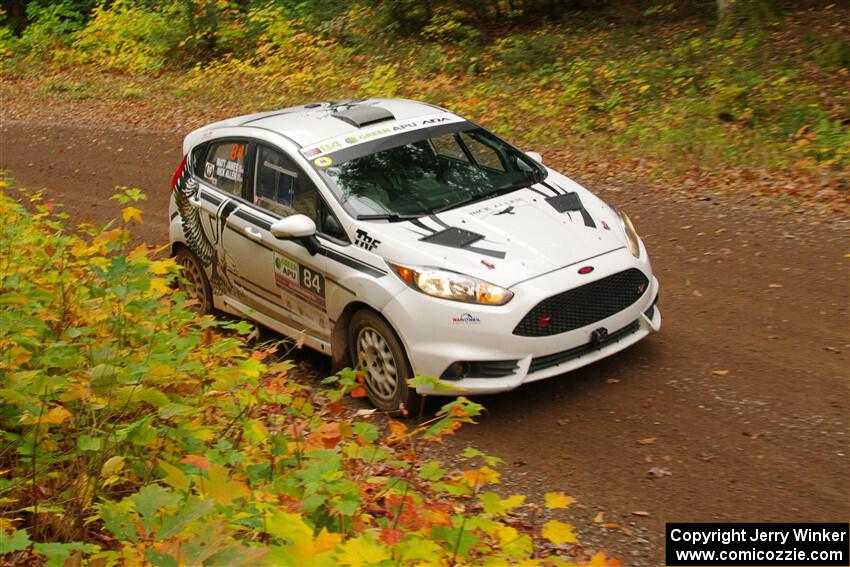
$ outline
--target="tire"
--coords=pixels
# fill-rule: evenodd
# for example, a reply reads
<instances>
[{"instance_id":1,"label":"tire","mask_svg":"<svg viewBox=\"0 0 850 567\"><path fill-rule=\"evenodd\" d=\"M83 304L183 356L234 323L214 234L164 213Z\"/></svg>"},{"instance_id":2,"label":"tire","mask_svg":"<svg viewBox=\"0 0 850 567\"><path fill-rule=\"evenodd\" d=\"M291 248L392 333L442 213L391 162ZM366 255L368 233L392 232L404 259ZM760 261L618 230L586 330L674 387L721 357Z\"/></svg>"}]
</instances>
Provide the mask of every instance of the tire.
<instances>
[{"instance_id":1,"label":"tire","mask_svg":"<svg viewBox=\"0 0 850 567\"><path fill-rule=\"evenodd\" d=\"M352 317L349 327L349 345L353 366L357 366L362 355L363 361L362 369L365 375L364 385L370 400L374 406L383 411L395 411L405 408L411 413L418 411L420 397L413 388L407 384L407 379L413 375L403 344L389 324L375 312L366 309L356 312Z\"/></svg>"},{"instance_id":2,"label":"tire","mask_svg":"<svg viewBox=\"0 0 850 567\"><path fill-rule=\"evenodd\" d=\"M174 256L175 260L182 268L182 277L178 281L178 288L186 293L188 299L196 301L192 309L200 314L208 314L213 312L213 297L210 283L203 265L196 255L187 248L179 247Z\"/></svg>"}]
</instances>

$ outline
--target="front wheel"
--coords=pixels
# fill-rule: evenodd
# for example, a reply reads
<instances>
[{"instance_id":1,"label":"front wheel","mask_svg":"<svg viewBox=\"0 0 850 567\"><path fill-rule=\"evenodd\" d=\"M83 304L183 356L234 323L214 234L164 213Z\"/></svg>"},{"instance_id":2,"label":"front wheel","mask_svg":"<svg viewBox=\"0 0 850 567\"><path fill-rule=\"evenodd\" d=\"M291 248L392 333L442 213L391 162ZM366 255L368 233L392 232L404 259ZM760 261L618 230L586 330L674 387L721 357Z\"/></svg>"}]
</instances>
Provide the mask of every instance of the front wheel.
<instances>
[{"instance_id":1,"label":"front wheel","mask_svg":"<svg viewBox=\"0 0 850 567\"><path fill-rule=\"evenodd\" d=\"M180 247L174 255L175 262L182 267L182 277L178 282L178 287L186 293L188 299L194 300L193 309L201 314L208 314L212 312L213 306L212 290L204 268L197 256L186 248Z\"/></svg>"},{"instance_id":2,"label":"front wheel","mask_svg":"<svg viewBox=\"0 0 850 567\"><path fill-rule=\"evenodd\" d=\"M395 411L405 407L409 410L418 404L419 398L415 390L407 384L407 379L412 378L412 371L402 343L395 332L383 318L370 310L360 310L351 319L349 330L349 344L353 365L358 365L362 360L362 369L365 375L365 388L371 402L379 409L385 411Z\"/></svg>"}]
</instances>

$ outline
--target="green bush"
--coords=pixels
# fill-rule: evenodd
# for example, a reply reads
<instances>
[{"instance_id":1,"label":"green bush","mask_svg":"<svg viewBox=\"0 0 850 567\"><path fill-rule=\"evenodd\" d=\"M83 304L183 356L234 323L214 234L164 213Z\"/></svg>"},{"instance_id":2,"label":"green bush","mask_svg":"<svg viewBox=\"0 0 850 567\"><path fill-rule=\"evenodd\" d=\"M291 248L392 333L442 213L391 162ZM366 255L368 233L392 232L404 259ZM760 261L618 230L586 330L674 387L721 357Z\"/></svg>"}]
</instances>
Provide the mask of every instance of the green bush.
<instances>
[{"instance_id":1,"label":"green bush","mask_svg":"<svg viewBox=\"0 0 850 567\"><path fill-rule=\"evenodd\" d=\"M158 8L147 8L128 0L118 0L108 5L102 3L96 7L86 25L77 34L73 45L80 60L95 63L103 67L135 73L154 73L163 68L169 56L173 56L179 47L191 38L185 14L177 4L166 4Z\"/></svg>"},{"instance_id":2,"label":"green bush","mask_svg":"<svg viewBox=\"0 0 850 567\"><path fill-rule=\"evenodd\" d=\"M30 2L27 6L27 14L28 24L20 38L19 45L24 51L35 56L45 56L56 50L67 46L71 41L75 32L82 28L85 22L83 13L77 10L72 1L60 1L42 5L36 2Z\"/></svg>"},{"instance_id":3,"label":"green bush","mask_svg":"<svg viewBox=\"0 0 850 567\"><path fill-rule=\"evenodd\" d=\"M131 188L115 196L126 205L117 226L65 231L61 215L38 195L29 197L32 215L9 196L9 181L2 180L0 196L0 521L0 562L30 564L45 558L50 566L85 560L104 564L207 565L409 565L522 561L537 556L541 565L562 565L578 551L571 526L555 518L572 500L560 493L548 493L542 532L508 515L525 504L523 495L503 498L487 488L499 482L498 458L467 448L449 468L422 457L424 445L440 440L479 415L482 407L461 397L451 401L431 420L410 426L369 410L353 415L343 406L344 395L365 395L360 373L348 369L326 380L327 390L297 382L284 341L249 350L238 336L252 331L248 322L225 323L192 314L184 294L171 289L178 270L172 259L157 259L145 244L128 251L129 228L143 219L133 202L145 197ZM606 558L598 553L592 565L604 566ZM433 379L417 376L415 383L436 383Z\"/></svg>"}]
</instances>

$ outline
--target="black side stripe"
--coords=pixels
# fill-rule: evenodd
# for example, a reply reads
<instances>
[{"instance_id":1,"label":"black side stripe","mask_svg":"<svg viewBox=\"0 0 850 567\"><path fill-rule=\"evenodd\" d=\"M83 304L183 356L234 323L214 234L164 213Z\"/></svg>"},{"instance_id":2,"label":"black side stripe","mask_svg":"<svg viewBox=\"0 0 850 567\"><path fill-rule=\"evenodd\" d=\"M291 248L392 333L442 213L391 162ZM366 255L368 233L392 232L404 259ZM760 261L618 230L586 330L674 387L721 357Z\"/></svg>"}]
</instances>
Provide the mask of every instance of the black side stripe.
<instances>
[{"instance_id":1,"label":"black side stripe","mask_svg":"<svg viewBox=\"0 0 850 567\"><path fill-rule=\"evenodd\" d=\"M450 226L436 216L432 214L427 217L432 220L441 226L445 229L451 228L450 227Z\"/></svg>"},{"instance_id":2,"label":"black side stripe","mask_svg":"<svg viewBox=\"0 0 850 567\"><path fill-rule=\"evenodd\" d=\"M527 188L529 189L541 196L545 198L547 198L550 196L532 186L531 186Z\"/></svg>"},{"instance_id":3,"label":"black side stripe","mask_svg":"<svg viewBox=\"0 0 850 567\"><path fill-rule=\"evenodd\" d=\"M198 193L200 193L200 199L204 200L217 207L223 200L214 195L208 192L202 190Z\"/></svg>"},{"instance_id":4,"label":"black side stripe","mask_svg":"<svg viewBox=\"0 0 850 567\"><path fill-rule=\"evenodd\" d=\"M539 183L548 189L554 192L556 195L561 194L561 191L560 191L553 186L545 182L546 181L542 181Z\"/></svg>"},{"instance_id":5,"label":"black side stripe","mask_svg":"<svg viewBox=\"0 0 850 567\"><path fill-rule=\"evenodd\" d=\"M257 226L266 230L269 230L272 224L253 215L252 215L240 208L233 215L237 217L254 224Z\"/></svg>"},{"instance_id":6,"label":"black side stripe","mask_svg":"<svg viewBox=\"0 0 850 567\"><path fill-rule=\"evenodd\" d=\"M385 276L387 272L365 263L352 257L348 256L326 247L322 247L319 253L324 256L330 259L370 275L373 277L378 278Z\"/></svg>"},{"instance_id":7,"label":"black side stripe","mask_svg":"<svg viewBox=\"0 0 850 567\"><path fill-rule=\"evenodd\" d=\"M423 223L418 219L412 219L410 222L415 225L432 233L437 232L436 230L428 226Z\"/></svg>"},{"instance_id":8,"label":"black side stripe","mask_svg":"<svg viewBox=\"0 0 850 567\"><path fill-rule=\"evenodd\" d=\"M495 250L485 249L471 246L467 246L462 249L493 257L500 259L505 259L506 253L502 251L497 251Z\"/></svg>"}]
</instances>

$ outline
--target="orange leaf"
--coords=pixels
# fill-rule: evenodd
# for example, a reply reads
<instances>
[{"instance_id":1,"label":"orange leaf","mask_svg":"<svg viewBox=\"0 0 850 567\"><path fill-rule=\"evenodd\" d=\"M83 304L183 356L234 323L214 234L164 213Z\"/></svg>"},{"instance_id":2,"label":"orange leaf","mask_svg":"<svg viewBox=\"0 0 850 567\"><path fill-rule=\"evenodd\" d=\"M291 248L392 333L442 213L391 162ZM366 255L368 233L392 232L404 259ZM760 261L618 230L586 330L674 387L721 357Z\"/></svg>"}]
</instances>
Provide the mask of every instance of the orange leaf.
<instances>
[{"instance_id":1,"label":"orange leaf","mask_svg":"<svg viewBox=\"0 0 850 567\"><path fill-rule=\"evenodd\" d=\"M360 398L367 397L367 392L363 386L358 386L351 390L350 393L351 397L356 398Z\"/></svg>"},{"instance_id":2,"label":"orange leaf","mask_svg":"<svg viewBox=\"0 0 850 567\"><path fill-rule=\"evenodd\" d=\"M205 470L209 470L211 465L210 460L205 457L194 455L186 455L180 462L184 464L188 464L194 466L199 469Z\"/></svg>"}]
</instances>

